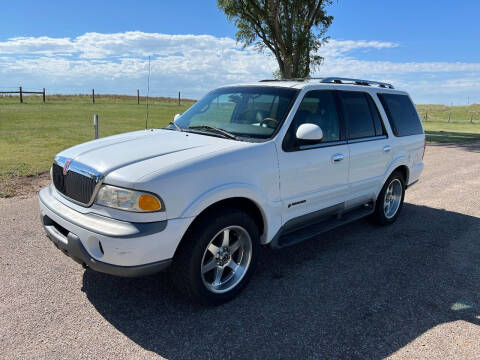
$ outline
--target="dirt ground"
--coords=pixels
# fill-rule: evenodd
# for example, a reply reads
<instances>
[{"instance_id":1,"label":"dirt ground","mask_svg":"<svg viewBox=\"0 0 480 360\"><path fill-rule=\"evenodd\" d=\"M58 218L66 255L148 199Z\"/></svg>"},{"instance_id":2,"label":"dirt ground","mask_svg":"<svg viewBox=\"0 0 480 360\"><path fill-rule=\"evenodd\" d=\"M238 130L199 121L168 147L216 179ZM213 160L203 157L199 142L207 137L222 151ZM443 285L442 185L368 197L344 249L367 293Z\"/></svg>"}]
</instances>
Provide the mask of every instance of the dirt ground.
<instances>
[{"instance_id":1,"label":"dirt ground","mask_svg":"<svg viewBox=\"0 0 480 360\"><path fill-rule=\"evenodd\" d=\"M425 171L420 182L407 191L405 207L398 221L391 227L376 227L364 219L298 245L278 251L265 249L261 254L259 267L251 283L236 300L216 308L206 308L192 304L175 292L172 286L175 276L167 273L140 279L117 278L83 269L51 245L40 226L37 198L33 193L0 200L0 346L2 359L34 358L195 359L312 359L333 358L374 359L385 358L480 359L480 142L466 144L427 146ZM43 178L33 189L48 182Z\"/></svg>"},{"instance_id":2,"label":"dirt ground","mask_svg":"<svg viewBox=\"0 0 480 360\"><path fill-rule=\"evenodd\" d=\"M49 184L50 180L49 172L45 172L35 176L13 176L0 178L0 198L9 198L14 196L23 198L36 195L40 189Z\"/></svg>"}]
</instances>

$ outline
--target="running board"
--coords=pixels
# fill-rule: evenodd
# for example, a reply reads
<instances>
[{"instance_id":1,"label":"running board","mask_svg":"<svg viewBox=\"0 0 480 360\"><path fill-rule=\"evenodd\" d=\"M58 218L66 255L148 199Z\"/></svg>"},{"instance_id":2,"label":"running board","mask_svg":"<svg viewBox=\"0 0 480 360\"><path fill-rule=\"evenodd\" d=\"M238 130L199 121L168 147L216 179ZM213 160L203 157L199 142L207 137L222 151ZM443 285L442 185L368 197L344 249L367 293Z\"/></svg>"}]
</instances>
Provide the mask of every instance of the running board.
<instances>
[{"instance_id":1,"label":"running board","mask_svg":"<svg viewBox=\"0 0 480 360\"><path fill-rule=\"evenodd\" d=\"M293 229L286 229L282 231L279 236L274 238L270 244L271 248L281 248L293 245L312 238L325 232L367 216L373 213L375 209L375 204L372 202L351 210L345 213L333 214L327 217L320 217L317 222L312 222L309 224L299 228Z\"/></svg>"}]
</instances>

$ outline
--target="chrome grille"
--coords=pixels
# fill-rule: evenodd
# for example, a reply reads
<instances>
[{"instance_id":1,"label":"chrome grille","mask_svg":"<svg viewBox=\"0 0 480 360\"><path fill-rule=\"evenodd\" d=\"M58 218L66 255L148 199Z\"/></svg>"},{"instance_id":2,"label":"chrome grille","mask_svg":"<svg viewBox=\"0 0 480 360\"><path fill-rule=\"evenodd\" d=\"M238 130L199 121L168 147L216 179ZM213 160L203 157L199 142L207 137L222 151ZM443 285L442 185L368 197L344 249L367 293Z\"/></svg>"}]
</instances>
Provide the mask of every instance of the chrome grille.
<instances>
[{"instance_id":1,"label":"chrome grille","mask_svg":"<svg viewBox=\"0 0 480 360\"><path fill-rule=\"evenodd\" d=\"M70 199L83 205L89 206L93 201L98 187L103 179L103 175L95 170L75 161L71 161L69 165L66 174L63 173L64 165L69 159L61 157L57 157L52 167L52 178L55 188L62 194Z\"/></svg>"}]
</instances>

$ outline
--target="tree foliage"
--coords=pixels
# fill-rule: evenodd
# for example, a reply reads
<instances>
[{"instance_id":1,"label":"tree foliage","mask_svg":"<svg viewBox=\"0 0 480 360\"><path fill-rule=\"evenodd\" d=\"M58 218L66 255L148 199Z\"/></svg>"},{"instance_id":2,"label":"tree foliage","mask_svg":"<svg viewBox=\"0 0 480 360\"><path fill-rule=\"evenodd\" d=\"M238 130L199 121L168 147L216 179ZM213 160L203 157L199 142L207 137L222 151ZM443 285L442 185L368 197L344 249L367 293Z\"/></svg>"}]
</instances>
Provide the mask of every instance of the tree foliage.
<instances>
[{"instance_id":1,"label":"tree foliage","mask_svg":"<svg viewBox=\"0 0 480 360\"><path fill-rule=\"evenodd\" d=\"M279 75L284 79L307 77L320 65L323 59L318 53L319 48L329 39L324 36L334 17L327 15L326 8L333 0L218 0L218 7L224 11L228 19L234 23L238 29L236 35L237 41L243 43L244 47L254 44L259 51L270 50L276 57L279 67Z\"/></svg>"}]
</instances>

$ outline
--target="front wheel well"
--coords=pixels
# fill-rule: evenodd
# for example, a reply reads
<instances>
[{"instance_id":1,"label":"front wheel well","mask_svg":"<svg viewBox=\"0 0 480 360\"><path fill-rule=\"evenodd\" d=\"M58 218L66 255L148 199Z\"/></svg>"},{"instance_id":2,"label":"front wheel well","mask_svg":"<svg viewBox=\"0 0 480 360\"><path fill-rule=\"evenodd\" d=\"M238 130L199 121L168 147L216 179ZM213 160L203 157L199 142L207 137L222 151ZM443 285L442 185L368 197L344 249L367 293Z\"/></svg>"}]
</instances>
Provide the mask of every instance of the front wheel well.
<instances>
[{"instance_id":1,"label":"front wheel well","mask_svg":"<svg viewBox=\"0 0 480 360\"><path fill-rule=\"evenodd\" d=\"M222 200L210 205L206 208L199 214L195 218L185 233L182 239L181 244L189 232L189 231L199 224L212 213L220 213L224 209L237 209L243 211L251 216L258 228L260 236L262 236L265 230L264 217L258 205L253 201L247 198L241 197L235 197ZM181 243L176 249L180 248Z\"/></svg>"}]
</instances>

